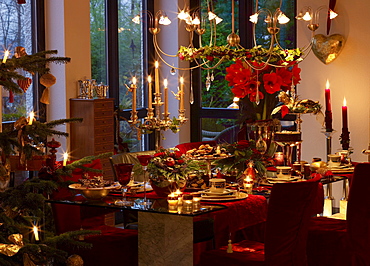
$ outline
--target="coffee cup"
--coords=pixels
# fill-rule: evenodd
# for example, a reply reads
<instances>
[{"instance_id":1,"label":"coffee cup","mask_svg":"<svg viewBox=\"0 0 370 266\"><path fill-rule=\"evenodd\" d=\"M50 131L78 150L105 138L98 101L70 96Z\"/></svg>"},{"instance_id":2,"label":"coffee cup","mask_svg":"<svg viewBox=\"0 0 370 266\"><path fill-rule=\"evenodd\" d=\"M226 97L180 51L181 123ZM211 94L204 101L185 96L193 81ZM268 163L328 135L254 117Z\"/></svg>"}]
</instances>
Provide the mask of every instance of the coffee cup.
<instances>
[{"instance_id":1,"label":"coffee cup","mask_svg":"<svg viewBox=\"0 0 370 266\"><path fill-rule=\"evenodd\" d=\"M217 178L213 178L209 180L210 192L220 193L224 192L226 185L226 179Z\"/></svg>"}]
</instances>

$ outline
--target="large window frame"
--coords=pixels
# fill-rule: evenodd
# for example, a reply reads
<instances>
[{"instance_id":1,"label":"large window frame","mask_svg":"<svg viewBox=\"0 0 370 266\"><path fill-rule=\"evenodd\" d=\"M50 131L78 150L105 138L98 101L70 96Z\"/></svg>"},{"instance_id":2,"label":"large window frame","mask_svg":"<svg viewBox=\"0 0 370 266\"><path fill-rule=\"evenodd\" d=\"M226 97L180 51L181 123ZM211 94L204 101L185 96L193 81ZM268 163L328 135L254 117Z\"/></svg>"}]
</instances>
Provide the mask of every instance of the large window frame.
<instances>
[{"instance_id":1,"label":"large window frame","mask_svg":"<svg viewBox=\"0 0 370 266\"><path fill-rule=\"evenodd\" d=\"M114 99L115 109L120 111L118 113L119 122L125 119L129 120L131 115L131 109L120 110L119 107L119 65L118 56L117 56L119 47L118 26L118 1L105 0L106 10L106 34L106 40L107 46L106 50L107 66L107 82L110 88L109 92L109 96ZM154 49L152 45L152 37L148 30L146 23L142 23L143 41L144 48L143 51L143 69L144 67L143 75L146 76L154 70L149 67L154 65ZM143 150L153 150L155 145L153 134L142 136L144 143ZM145 118L147 114L147 95L144 94L144 106L137 109L139 119ZM143 0L142 3L143 10L148 10L153 12L154 8L154 4L153 1ZM145 92L146 90L146 82L142 85Z\"/></svg>"},{"instance_id":2,"label":"large window frame","mask_svg":"<svg viewBox=\"0 0 370 266\"><path fill-rule=\"evenodd\" d=\"M192 71L192 77L194 92L194 103L190 106L191 118L191 134L190 138L192 142L201 141L202 139L202 118L227 119L237 119L239 114L239 109L218 108L202 107L202 90L201 69L198 68ZM249 15L254 13L255 6L252 0L239 0L239 31L240 43L243 47L252 48L254 45L252 36L253 32L253 24L246 22L246 19ZM200 0L191 0L190 3L191 8L197 8L200 4ZM195 34L194 43L199 43L199 38ZM294 26L295 31L296 33L296 26Z\"/></svg>"}]
</instances>

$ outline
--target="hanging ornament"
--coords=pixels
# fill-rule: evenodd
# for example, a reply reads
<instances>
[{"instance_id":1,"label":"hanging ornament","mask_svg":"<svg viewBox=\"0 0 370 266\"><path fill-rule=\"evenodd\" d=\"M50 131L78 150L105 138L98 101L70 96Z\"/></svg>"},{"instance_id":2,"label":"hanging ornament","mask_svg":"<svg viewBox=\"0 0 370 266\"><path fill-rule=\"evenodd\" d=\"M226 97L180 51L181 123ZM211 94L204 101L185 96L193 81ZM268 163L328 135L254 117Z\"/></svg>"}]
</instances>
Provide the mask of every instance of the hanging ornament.
<instances>
[{"instance_id":1,"label":"hanging ornament","mask_svg":"<svg viewBox=\"0 0 370 266\"><path fill-rule=\"evenodd\" d=\"M190 92L190 99L189 100L190 104L193 104L194 102L193 87L191 83Z\"/></svg>"},{"instance_id":2,"label":"hanging ornament","mask_svg":"<svg viewBox=\"0 0 370 266\"><path fill-rule=\"evenodd\" d=\"M176 75L176 69L173 67L175 66L173 66L170 71L171 76L172 75Z\"/></svg>"},{"instance_id":3,"label":"hanging ornament","mask_svg":"<svg viewBox=\"0 0 370 266\"><path fill-rule=\"evenodd\" d=\"M56 77L49 73L42 75L40 79L40 83L44 86L46 87L43 92L42 97L41 95L40 101L41 103L48 104L50 103L49 98L49 87L50 87L56 83Z\"/></svg>"},{"instance_id":4,"label":"hanging ornament","mask_svg":"<svg viewBox=\"0 0 370 266\"><path fill-rule=\"evenodd\" d=\"M213 70L211 74L210 81L213 82L214 81L214 77Z\"/></svg>"},{"instance_id":5,"label":"hanging ornament","mask_svg":"<svg viewBox=\"0 0 370 266\"><path fill-rule=\"evenodd\" d=\"M82 258L81 257L81 256L75 254L70 256L69 256L66 262L66 265L69 266L83 266L84 263Z\"/></svg>"},{"instance_id":6,"label":"hanging ornament","mask_svg":"<svg viewBox=\"0 0 370 266\"><path fill-rule=\"evenodd\" d=\"M24 47L20 46L18 46L15 48L14 55L16 58L20 58L27 55L27 53Z\"/></svg>"},{"instance_id":7,"label":"hanging ornament","mask_svg":"<svg viewBox=\"0 0 370 266\"><path fill-rule=\"evenodd\" d=\"M20 88L25 92L27 91L29 87L32 83L32 79L27 77L25 79L17 80L17 83Z\"/></svg>"},{"instance_id":8,"label":"hanging ornament","mask_svg":"<svg viewBox=\"0 0 370 266\"><path fill-rule=\"evenodd\" d=\"M208 70L206 80L206 90L209 91L211 84L211 78Z\"/></svg>"},{"instance_id":9,"label":"hanging ornament","mask_svg":"<svg viewBox=\"0 0 370 266\"><path fill-rule=\"evenodd\" d=\"M9 103L13 103L14 101L14 93L11 91L9 91Z\"/></svg>"}]
</instances>

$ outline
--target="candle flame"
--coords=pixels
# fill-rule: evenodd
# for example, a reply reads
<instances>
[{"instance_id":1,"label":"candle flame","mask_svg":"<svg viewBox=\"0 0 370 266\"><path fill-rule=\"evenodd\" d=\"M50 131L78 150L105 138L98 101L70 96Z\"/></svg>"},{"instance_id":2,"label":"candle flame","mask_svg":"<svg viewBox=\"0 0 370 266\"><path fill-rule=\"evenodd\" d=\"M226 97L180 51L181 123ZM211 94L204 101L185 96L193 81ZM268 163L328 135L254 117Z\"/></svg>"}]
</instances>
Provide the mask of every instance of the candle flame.
<instances>
[{"instance_id":1,"label":"candle flame","mask_svg":"<svg viewBox=\"0 0 370 266\"><path fill-rule=\"evenodd\" d=\"M159 66L159 65L158 61L155 61L155 68L158 68Z\"/></svg>"},{"instance_id":2,"label":"candle flame","mask_svg":"<svg viewBox=\"0 0 370 266\"><path fill-rule=\"evenodd\" d=\"M326 89L329 89L330 88L330 84L328 79L326 82Z\"/></svg>"},{"instance_id":3,"label":"candle flame","mask_svg":"<svg viewBox=\"0 0 370 266\"><path fill-rule=\"evenodd\" d=\"M152 79L150 75L148 77L148 82L151 83L152 81Z\"/></svg>"},{"instance_id":4,"label":"candle flame","mask_svg":"<svg viewBox=\"0 0 370 266\"><path fill-rule=\"evenodd\" d=\"M183 84L184 82L184 78L182 77L180 77L180 83Z\"/></svg>"},{"instance_id":5,"label":"candle flame","mask_svg":"<svg viewBox=\"0 0 370 266\"><path fill-rule=\"evenodd\" d=\"M33 226L33 231L35 238L36 241L39 241L39 237L38 230L37 226Z\"/></svg>"},{"instance_id":6,"label":"candle flame","mask_svg":"<svg viewBox=\"0 0 370 266\"><path fill-rule=\"evenodd\" d=\"M164 87L166 87L167 89L168 84L168 80L166 79L164 79Z\"/></svg>"},{"instance_id":7,"label":"candle flame","mask_svg":"<svg viewBox=\"0 0 370 266\"><path fill-rule=\"evenodd\" d=\"M4 55L2 63L6 63L6 61L9 55L9 50L5 50L4 53Z\"/></svg>"},{"instance_id":8,"label":"candle flame","mask_svg":"<svg viewBox=\"0 0 370 266\"><path fill-rule=\"evenodd\" d=\"M63 166L66 166L67 161L69 156L67 152L66 151L63 155Z\"/></svg>"},{"instance_id":9,"label":"candle flame","mask_svg":"<svg viewBox=\"0 0 370 266\"><path fill-rule=\"evenodd\" d=\"M136 77L133 77L132 80L132 84L135 85L136 85L137 80Z\"/></svg>"},{"instance_id":10,"label":"candle flame","mask_svg":"<svg viewBox=\"0 0 370 266\"><path fill-rule=\"evenodd\" d=\"M347 106L347 102L345 97L344 96L343 105L343 106Z\"/></svg>"},{"instance_id":11,"label":"candle flame","mask_svg":"<svg viewBox=\"0 0 370 266\"><path fill-rule=\"evenodd\" d=\"M32 125L34 118L35 114L32 110L29 115L28 125Z\"/></svg>"}]
</instances>

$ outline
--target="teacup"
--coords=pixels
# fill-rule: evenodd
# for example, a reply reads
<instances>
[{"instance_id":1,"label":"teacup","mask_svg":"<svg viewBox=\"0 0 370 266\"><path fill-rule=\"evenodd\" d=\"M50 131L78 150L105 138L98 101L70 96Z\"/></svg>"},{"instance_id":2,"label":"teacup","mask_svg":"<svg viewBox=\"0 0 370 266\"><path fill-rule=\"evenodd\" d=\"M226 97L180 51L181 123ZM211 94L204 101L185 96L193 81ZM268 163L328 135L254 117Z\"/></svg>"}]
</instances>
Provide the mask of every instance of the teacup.
<instances>
[{"instance_id":1,"label":"teacup","mask_svg":"<svg viewBox=\"0 0 370 266\"><path fill-rule=\"evenodd\" d=\"M209 180L210 192L220 193L224 192L226 185L226 179L217 178L213 178Z\"/></svg>"},{"instance_id":2,"label":"teacup","mask_svg":"<svg viewBox=\"0 0 370 266\"><path fill-rule=\"evenodd\" d=\"M291 178L291 167L289 166L276 166L277 172L277 178L283 178L281 179Z\"/></svg>"},{"instance_id":3,"label":"teacup","mask_svg":"<svg viewBox=\"0 0 370 266\"><path fill-rule=\"evenodd\" d=\"M332 154L328 155L329 160L328 162L328 166L331 167L339 167L341 164L341 155L335 154Z\"/></svg>"}]
</instances>

